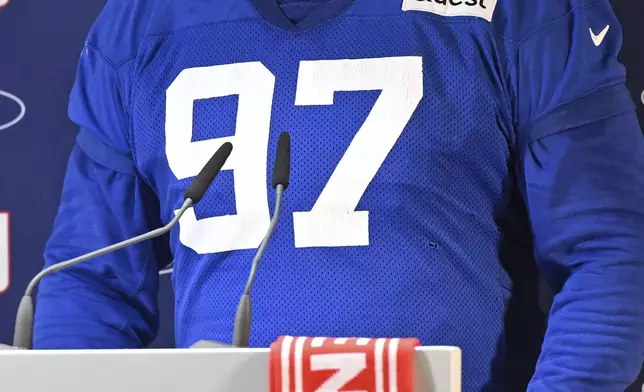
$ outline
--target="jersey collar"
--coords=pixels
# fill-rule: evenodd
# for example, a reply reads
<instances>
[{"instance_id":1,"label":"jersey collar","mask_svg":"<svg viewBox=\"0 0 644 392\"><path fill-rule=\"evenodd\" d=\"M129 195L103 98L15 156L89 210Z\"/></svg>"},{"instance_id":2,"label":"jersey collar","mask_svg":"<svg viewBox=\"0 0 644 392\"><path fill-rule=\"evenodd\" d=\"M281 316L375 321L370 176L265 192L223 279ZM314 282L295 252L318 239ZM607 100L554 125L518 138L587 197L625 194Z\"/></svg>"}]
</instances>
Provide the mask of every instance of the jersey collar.
<instances>
[{"instance_id":1,"label":"jersey collar","mask_svg":"<svg viewBox=\"0 0 644 392\"><path fill-rule=\"evenodd\" d=\"M251 3L263 17L268 22L284 30L293 31L304 30L323 23L337 16L349 7L355 0L328 0L317 7L304 19L298 23L294 23L286 17L275 0L249 0Z\"/></svg>"}]
</instances>

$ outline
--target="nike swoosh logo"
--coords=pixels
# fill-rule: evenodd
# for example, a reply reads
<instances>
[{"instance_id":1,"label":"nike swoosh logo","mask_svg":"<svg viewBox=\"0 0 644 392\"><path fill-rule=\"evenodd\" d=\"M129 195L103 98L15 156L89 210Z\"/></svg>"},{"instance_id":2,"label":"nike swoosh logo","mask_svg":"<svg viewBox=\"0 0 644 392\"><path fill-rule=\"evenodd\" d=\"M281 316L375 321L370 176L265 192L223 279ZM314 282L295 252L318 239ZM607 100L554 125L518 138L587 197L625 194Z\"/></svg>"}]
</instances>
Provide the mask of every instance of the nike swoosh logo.
<instances>
[{"instance_id":1,"label":"nike swoosh logo","mask_svg":"<svg viewBox=\"0 0 644 392\"><path fill-rule=\"evenodd\" d=\"M610 26L611 25L607 25L599 34L596 34L589 28L591 36L593 42L596 47L600 46L604 40L609 30Z\"/></svg>"}]
</instances>

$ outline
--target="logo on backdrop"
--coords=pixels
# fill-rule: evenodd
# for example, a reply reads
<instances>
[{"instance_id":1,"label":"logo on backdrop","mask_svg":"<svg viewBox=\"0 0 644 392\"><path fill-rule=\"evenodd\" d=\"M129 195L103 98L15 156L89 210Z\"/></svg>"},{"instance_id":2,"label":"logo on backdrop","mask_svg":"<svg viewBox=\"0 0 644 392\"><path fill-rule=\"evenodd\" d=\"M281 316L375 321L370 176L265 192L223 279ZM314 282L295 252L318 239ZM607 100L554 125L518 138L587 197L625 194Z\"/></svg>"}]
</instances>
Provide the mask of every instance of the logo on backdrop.
<instances>
[{"instance_id":1,"label":"logo on backdrop","mask_svg":"<svg viewBox=\"0 0 644 392\"><path fill-rule=\"evenodd\" d=\"M21 99L14 95L6 91L0 90L0 106L6 105L8 101L13 101L14 104L17 104L20 109L19 114L15 118L9 119L8 122L0 118L0 131L4 130L16 124L24 118L26 111L26 107L24 103ZM6 0L0 0L0 6L5 5L9 2ZM2 2L5 1L5 3Z\"/></svg>"},{"instance_id":2,"label":"logo on backdrop","mask_svg":"<svg viewBox=\"0 0 644 392\"><path fill-rule=\"evenodd\" d=\"M10 233L9 222L10 216L8 212L0 211L0 295L8 289L10 282L10 263L9 240Z\"/></svg>"}]
</instances>

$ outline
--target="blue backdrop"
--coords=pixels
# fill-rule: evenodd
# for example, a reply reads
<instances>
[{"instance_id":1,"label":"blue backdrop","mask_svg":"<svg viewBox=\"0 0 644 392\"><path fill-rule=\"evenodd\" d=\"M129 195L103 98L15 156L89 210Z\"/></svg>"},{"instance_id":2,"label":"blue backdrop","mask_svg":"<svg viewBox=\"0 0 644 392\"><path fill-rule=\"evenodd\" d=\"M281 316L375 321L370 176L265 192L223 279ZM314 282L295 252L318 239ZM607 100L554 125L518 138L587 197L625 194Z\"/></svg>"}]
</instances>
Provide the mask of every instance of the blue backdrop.
<instances>
[{"instance_id":1,"label":"blue backdrop","mask_svg":"<svg viewBox=\"0 0 644 392\"><path fill-rule=\"evenodd\" d=\"M43 264L42 251L49 234L56 213L67 157L73 144L77 129L66 117L68 94L73 82L76 64L86 33L105 1L101 0L9 0L0 0L0 31L0 343L11 343L13 332L14 314L27 282L39 271ZM637 102L641 123L644 124L644 47L641 40L644 36L644 24L640 23L644 11L644 3L630 0L613 0L614 9L622 21L624 36L622 60L626 64L633 100ZM154 347L171 347L173 343L173 301L169 275L161 278L159 300L161 311L161 329ZM639 392L644 379L644 374L631 390Z\"/></svg>"},{"instance_id":2,"label":"blue backdrop","mask_svg":"<svg viewBox=\"0 0 644 392\"><path fill-rule=\"evenodd\" d=\"M106 0L10 0L6 6L0 7L0 343L8 344L12 342L14 315L19 301L29 280L42 268L44 244L49 236L59 201L66 161L73 145L78 128L67 118L68 95L74 80L77 62L87 32ZM162 276L160 288L161 328L155 347L171 347L173 343L173 302L170 275ZM9 214L10 263L8 288L3 284L6 274L3 246L6 242L3 215ZM26 108L25 116L16 124L3 130L4 126L20 115L20 106L8 93L21 100Z\"/></svg>"}]
</instances>

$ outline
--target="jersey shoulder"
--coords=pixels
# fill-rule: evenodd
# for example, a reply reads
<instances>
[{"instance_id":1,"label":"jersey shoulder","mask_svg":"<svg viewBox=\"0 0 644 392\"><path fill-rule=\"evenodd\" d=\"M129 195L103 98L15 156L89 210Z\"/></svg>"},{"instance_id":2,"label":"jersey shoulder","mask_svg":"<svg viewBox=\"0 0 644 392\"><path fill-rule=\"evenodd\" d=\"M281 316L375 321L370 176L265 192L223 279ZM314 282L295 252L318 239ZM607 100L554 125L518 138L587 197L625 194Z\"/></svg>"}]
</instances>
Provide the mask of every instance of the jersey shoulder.
<instances>
[{"instance_id":1,"label":"jersey shoulder","mask_svg":"<svg viewBox=\"0 0 644 392\"><path fill-rule=\"evenodd\" d=\"M609 0L535 0L531 1L497 0L495 7L494 16L492 20L492 29L497 33L513 41L519 41L536 32L542 29L547 29L549 24L555 23L559 20L571 17L574 12L581 11L585 8L598 3L606 3L610 10Z\"/></svg>"},{"instance_id":2,"label":"jersey shoulder","mask_svg":"<svg viewBox=\"0 0 644 392\"><path fill-rule=\"evenodd\" d=\"M144 36L147 32L150 20L163 4L165 0L108 0L89 32L85 43L99 51L105 60L113 65L117 65L136 53Z\"/></svg>"},{"instance_id":3,"label":"jersey shoulder","mask_svg":"<svg viewBox=\"0 0 644 392\"><path fill-rule=\"evenodd\" d=\"M165 36L175 31L197 25L225 20L235 20L251 18L256 15L249 1L223 0L108 0L105 6L88 35L87 43L96 48L110 63L117 64L135 55L146 37L153 36Z\"/></svg>"}]
</instances>

